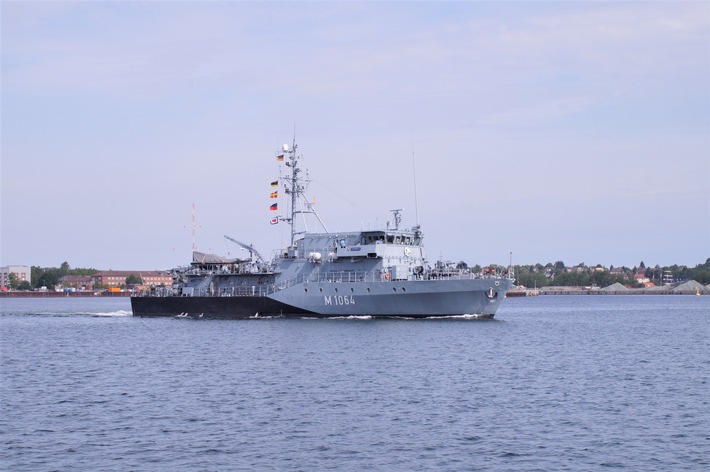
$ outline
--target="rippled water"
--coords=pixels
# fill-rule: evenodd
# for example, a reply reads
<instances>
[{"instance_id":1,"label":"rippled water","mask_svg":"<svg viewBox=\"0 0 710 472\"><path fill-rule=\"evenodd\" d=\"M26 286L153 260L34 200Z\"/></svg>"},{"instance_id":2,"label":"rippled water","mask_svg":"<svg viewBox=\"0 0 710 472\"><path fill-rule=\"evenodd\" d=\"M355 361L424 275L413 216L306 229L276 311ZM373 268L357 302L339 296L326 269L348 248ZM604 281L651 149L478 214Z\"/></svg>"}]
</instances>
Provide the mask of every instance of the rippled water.
<instances>
[{"instance_id":1,"label":"rippled water","mask_svg":"<svg viewBox=\"0 0 710 472\"><path fill-rule=\"evenodd\" d=\"M74 470L590 470L605 468L636 470L707 470L710 466L710 297L678 296L541 297L506 300L495 320L244 320L234 321L132 318L127 299L1 299L0 469L15 471Z\"/></svg>"}]
</instances>

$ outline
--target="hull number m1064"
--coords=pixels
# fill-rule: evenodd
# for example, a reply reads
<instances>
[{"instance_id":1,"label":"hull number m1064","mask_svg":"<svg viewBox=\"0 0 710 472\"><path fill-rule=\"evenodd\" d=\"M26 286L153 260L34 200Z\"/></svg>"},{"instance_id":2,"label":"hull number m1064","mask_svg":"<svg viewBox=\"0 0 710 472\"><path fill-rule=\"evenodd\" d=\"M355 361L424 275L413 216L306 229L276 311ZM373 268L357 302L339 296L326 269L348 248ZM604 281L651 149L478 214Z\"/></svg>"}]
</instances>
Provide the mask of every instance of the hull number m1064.
<instances>
[{"instance_id":1,"label":"hull number m1064","mask_svg":"<svg viewBox=\"0 0 710 472\"><path fill-rule=\"evenodd\" d=\"M354 305L355 301L354 296L350 295L336 295L332 296L324 296L324 301L326 306L330 306L335 305L337 306L342 305Z\"/></svg>"}]
</instances>

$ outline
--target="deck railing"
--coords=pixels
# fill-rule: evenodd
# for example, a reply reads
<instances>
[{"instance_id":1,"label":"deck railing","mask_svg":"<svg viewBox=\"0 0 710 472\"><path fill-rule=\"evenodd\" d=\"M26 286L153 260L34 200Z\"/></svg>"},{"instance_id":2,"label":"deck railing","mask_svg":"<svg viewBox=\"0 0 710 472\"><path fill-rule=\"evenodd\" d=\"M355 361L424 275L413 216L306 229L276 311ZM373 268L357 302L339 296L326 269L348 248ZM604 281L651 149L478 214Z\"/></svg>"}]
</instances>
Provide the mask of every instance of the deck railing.
<instances>
[{"instance_id":1,"label":"deck railing","mask_svg":"<svg viewBox=\"0 0 710 472\"><path fill-rule=\"evenodd\" d=\"M156 297L171 296L204 297L231 297L254 296L266 296L301 284L340 283L385 283L389 282L443 280L499 278L495 275L489 274L474 274L461 270L449 270L447 271L430 271L417 275L413 275L406 279L394 279L390 277L388 272L382 271L357 272L353 271L330 272L311 274L307 276L299 275L292 278L280 281L276 284L265 284L242 286L234 286L211 289L194 289L158 288L137 292L135 296L152 296Z\"/></svg>"}]
</instances>

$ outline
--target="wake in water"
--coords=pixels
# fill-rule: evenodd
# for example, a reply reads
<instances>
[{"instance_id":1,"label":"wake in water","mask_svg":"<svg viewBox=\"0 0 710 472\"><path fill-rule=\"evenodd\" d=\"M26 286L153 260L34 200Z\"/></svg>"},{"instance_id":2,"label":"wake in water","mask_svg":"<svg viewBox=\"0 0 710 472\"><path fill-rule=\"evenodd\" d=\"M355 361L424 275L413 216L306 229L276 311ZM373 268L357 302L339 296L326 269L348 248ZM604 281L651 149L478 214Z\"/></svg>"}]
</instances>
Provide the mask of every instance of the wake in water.
<instances>
[{"instance_id":1,"label":"wake in water","mask_svg":"<svg viewBox=\"0 0 710 472\"><path fill-rule=\"evenodd\" d=\"M97 318L104 317L110 317L133 316L133 311L119 310L117 311L98 312L92 311L76 312L70 313L58 311L40 311L20 313L11 313L17 315L42 316L92 316Z\"/></svg>"},{"instance_id":2,"label":"wake in water","mask_svg":"<svg viewBox=\"0 0 710 472\"><path fill-rule=\"evenodd\" d=\"M299 316L295 315L265 315L257 314L241 319L260 320L289 319L314 320L322 321L325 320L371 320L376 319L380 320L385 319L410 320L416 321L429 320L495 320L493 315L483 314L467 314L459 315L414 317L416 316L387 316L365 315L332 316L324 317L320 317L304 315ZM183 319L200 319L205 316L202 314L196 314L182 313L174 316L172 318ZM204 319L211 319L213 318L207 317Z\"/></svg>"},{"instance_id":3,"label":"wake in water","mask_svg":"<svg viewBox=\"0 0 710 472\"><path fill-rule=\"evenodd\" d=\"M62 317L81 316L111 318L133 316L129 301L125 299L77 298L61 297L63 298L28 298L6 299L0 300L0 314L4 316L27 316L50 317Z\"/></svg>"},{"instance_id":4,"label":"wake in water","mask_svg":"<svg viewBox=\"0 0 710 472\"><path fill-rule=\"evenodd\" d=\"M432 316L395 316L359 315L337 316L322 317L306 316L264 316L252 317L249 319L270 319L283 318L309 320L371 320L375 319L380 320L390 319L419 321L426 320L494 320L494 316L485 314L462 314L464 315Z\"/></svg>"},{"instance_id":5,"label":"wake in water","mask_svg":"<svg viewBox=\"0 0 710 472\"><path fill-rule=\"evenodd\" d=\"M30 316L65 317L76 316L105 317L128 317L132 316L132 311L118 310L119 311L103 312L84 311L82 312L72 312L40 311L29 311L23 312L3 313L6 314Z\"/></svg>"},{"instance_id":6,"label":"wake in water","mask_svg":"<svg viewBox=\"0 0 710 472\"><path fill-rule=\"evenodd\" d=\"M84 314L89 315L97 317L121 317L132 316L132 311L120 310L112 312L89 313Z\"/></svg>"}]
</instances>

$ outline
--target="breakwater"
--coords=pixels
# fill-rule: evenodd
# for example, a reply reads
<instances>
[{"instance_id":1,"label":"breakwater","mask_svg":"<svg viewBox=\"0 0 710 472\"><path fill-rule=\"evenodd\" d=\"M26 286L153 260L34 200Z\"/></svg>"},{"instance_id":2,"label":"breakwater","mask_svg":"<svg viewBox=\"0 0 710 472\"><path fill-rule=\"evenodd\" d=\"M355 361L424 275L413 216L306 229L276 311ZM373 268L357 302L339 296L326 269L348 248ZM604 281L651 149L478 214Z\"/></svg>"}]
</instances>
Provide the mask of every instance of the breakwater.
<instances>
[{"instance_id":1,"label":"breakwater","mask_svg":"<svg viewBox=\"0 0 710 472\"><path fill-rule=\"evenodd\" d=\"M708 294L707 291L686 290L656 289L637 289L615 290L587 289L571 289L560 287L540 289L540 295L699 295Z\"/></svg>"}]
</instances>

